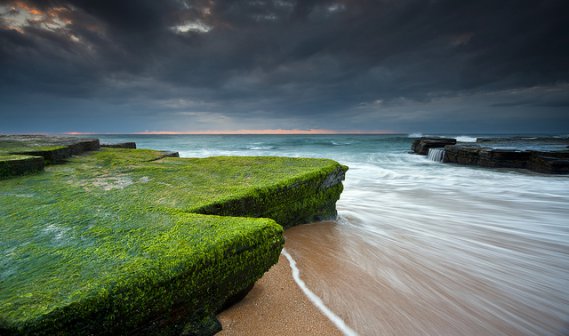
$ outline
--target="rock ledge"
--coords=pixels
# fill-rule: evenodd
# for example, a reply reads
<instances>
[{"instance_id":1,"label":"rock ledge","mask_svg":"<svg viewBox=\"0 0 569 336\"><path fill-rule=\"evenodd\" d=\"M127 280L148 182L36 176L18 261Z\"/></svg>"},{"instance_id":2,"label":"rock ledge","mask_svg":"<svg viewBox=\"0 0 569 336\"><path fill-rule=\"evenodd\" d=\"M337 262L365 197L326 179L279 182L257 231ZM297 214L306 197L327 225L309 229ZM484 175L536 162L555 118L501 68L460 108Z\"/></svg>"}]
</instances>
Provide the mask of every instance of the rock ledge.
<instances>
[{"instance_id":1,"label":"rock ledge","mask_svg":"<svg viewBox=\"0 0 569 336\"><path fill-rule=\"evenodd\" d=\"M545 137L533 138L516 137L514 138L502 138L480 139L475 143L457 143L455 139L433 138L423 138L415 140L411 147L414 153L422 155L427 155L430 148L444 148L444 153L441 157L442 162L493 168L509 168L526 169L536 172L548 174L569 174L569 150L559 149L569 143L569 138L549 138ZM557 149L548 149L549 145ZM540 147L544 149L531 149Z\"/></svg>"}]
</instances>

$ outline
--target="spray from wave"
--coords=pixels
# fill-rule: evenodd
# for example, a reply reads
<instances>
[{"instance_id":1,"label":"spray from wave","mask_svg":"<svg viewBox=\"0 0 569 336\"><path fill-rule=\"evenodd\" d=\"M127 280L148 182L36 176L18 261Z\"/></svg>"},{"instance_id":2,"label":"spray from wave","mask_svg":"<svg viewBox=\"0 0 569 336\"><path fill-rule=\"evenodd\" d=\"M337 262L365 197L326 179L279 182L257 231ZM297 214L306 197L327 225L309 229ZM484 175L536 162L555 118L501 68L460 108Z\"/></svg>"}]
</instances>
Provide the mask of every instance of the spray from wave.
<instances>
[{"instance_id":1,"label":"spray from wave","mask_svg":"<svg viewBox=\"0 0 569 336\"><path fill-rule=\"evenodd\" d=\"M454 138L458 141L456 142L476 142L477 140L477 138L476 137L466 136L457 136Z\"/></svg>"}]
</instances>

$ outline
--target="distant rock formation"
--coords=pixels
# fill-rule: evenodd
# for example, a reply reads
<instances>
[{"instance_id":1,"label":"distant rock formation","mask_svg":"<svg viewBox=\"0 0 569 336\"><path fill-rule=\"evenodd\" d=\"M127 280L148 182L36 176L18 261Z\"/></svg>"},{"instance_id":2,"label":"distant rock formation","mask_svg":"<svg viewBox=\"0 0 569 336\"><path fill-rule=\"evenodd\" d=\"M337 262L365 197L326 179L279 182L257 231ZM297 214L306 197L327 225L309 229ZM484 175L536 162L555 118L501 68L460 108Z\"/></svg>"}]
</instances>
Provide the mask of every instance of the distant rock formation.
<instances>
[{"instance_id":1,"label":"distant rock formation","mask_svg":"<svg viewBox=\"0 0 569 336\"><path fill-rule=\"evenodd\" d=\"M422 137L422 138L415 140L412 145L412 150L416 153L422 155L427 155L430 148L439 148L444 147L448 145L454 145L457 143L456 139L444 138L437 138L433 137L433 138Z\"/></svg>"},{"instance_id":2,"label":"distant rock formation","mask_svg":"<svg viewBox=\"0 0 569 336\"><path fill-rule=\"evenodd\" d=\"M569 174L569 150L535 150L530 148L542 145L545 149L549 145L561 146L569 142L568 138L548 138L544 137L534 138L516 137L512 138L502 138L480 139L476 142L487 145L515 147L520 148L495 148L472 143L458 143L453 139L431 138L416 139L412 145L413 152L422 155L427 155L429 148L444 148L441 162L465 165L471 165L490 168L511 168L526 169L540 173L553 174Z\"/></svg>"}]
</instances>

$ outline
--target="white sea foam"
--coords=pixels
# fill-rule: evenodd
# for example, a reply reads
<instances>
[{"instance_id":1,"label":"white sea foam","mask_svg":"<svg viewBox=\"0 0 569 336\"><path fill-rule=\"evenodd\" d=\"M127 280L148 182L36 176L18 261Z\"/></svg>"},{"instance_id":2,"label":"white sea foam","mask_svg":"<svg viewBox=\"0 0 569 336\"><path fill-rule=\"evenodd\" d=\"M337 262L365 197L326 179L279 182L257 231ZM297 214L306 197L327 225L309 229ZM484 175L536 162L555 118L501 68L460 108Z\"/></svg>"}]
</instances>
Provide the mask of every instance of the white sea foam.
<instances>
[{"instance_id":1,"label":"white sea foam","mask_svg":"<svg viewBox=\"0 0 569 336\"><path fill-rule=\"evenodd\" d=\"M252 146L248 147L248 149L253 150L271 150L276 148L273 146L268 146L258 145L254 145L256 146Z\"/></svg>"},{"instance_id":2,"label":"white sea foam","mask_svg":"<svg viewBox=\"0 0 569 336\"><path fill-rule=\"evenodd\" d=\"M418 132L414 133L411 133L407 136L410 138L419 138L423 137L423 134Z\"/></svg>"},{"instance_id":3,"label":"white sea foam","mask_svg":"<svg viewBox=\"0 0 569 336\"><path fill-rule=\"evenodd\" d=\"M349 281L338 280L328 275L321 275L318 288L329 297L337 312L348 313L355 329L362 334L420 334L505 335L509 334L532 335L558 335L569 314L569 271L569 206L569 177L537 175L523 171L483 169L464 166L434 164L423 156L400 153L380 153L342 161L350 167L337 208L340 218L332 236L342 242L325 250L326 254L335 256L335 262L358 266L352 273L353 278L364 279L374 283L363 294L351 289ZM304 258L321 258L323 252L303 253L302 269L307 262ZM416 298L421 304L399 305L410 298ZM418 309L427 312L422 316L411 317ZM401 290L401 284L393 281L395 277L402 282L408 292ZM392 316L385 321L385 314Z\"/></svg>"},{"instance_id":4,"label":"white sea foam","mask_svg":"<svg viewBox=\"0 0 569 336\"><path fill-rule=\"evenodd\" d=\"M456 142L476 142L477 140L477 138L476 137L466 136L457 136L454 138L458 141Z\"/></svg>"},{"instance_id":5,"label":"white sea foam","mask_svg":"<svg viewBox=\"0 0 569 336\"><path fill-rule=\"evenodd\" d=\"M280 252L288 259L292 272L293 278L298 285L304 293L315 306L346 336L357 336L357 333L348 326L343 320L327 307L319 297L309 289L304 281L300 277L300 272L296 265L295 261L289 253L284 249Z\"/></svg>"}]
</instances>

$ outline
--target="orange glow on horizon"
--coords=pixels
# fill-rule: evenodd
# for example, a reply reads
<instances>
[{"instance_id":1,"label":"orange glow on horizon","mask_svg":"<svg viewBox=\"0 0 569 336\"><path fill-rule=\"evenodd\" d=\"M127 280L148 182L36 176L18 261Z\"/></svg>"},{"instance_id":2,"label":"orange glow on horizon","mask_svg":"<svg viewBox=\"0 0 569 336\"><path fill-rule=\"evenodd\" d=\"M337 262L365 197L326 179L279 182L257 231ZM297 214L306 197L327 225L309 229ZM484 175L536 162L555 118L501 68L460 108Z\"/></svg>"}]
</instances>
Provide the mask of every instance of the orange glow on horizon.
<instances>
[{"instance_id":1,"label":"orange glow on horizon","mask_svg":"<svg viewBox=\"0 0 569 336\"><path fill-rule=\"evenodd\" d=\"M87 132L77 132L73 131L71 132L66 132L63 134L70 135L86 135L95 134L97 133Z\"/></svg>"}]
</instances>

